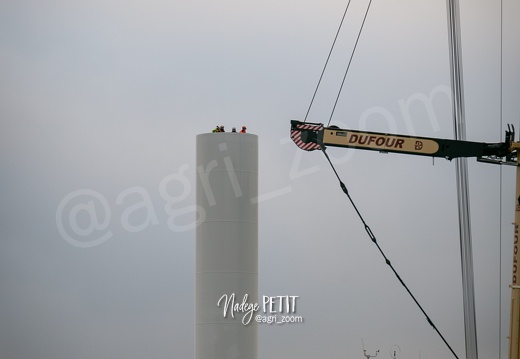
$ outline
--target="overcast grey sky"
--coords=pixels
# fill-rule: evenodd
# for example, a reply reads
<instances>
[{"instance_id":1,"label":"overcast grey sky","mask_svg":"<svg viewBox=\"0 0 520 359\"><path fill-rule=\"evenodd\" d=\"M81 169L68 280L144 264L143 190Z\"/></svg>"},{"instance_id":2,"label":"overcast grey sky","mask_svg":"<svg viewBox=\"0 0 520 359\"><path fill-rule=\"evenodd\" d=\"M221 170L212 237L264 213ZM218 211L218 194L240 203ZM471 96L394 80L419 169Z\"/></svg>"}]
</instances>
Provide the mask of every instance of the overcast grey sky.
<instances>
[{"instance_id":1,"label":"overcast grey sky","mask_svg":"<svg viewBox=\"0 0 520 359\"><path fill-rule=\"evenodd\" d=\"M395 343L401 348L401 358L447 358L451 355L382 260L338 186L322 154L300 152L289 140L289 121L304 116L347 1L121 1L0 0L0 234L0 359L191 358L194 353L194 244L195 136L221 124L229 128L246 124L251 132L259 135L260 174L259 295L299 295L298 312L305 320L304 324L259 326L259 358L361 358L363 337L368 352L380 349L384 359ZM369 152L332 149L328 150L356 202L389 258L459 356L464 357L461 279L454 164L447 161ZM451 138L452 131L445 1L374 1L332 122L343 127ZM503 82L500 76L500 1L461 1L461 15L468 140L495 142L503 140L502 125L519 122L520 99L520 4L511 0L503 0ZM469 161L479 351L482 358L498 358L500 338L503 359L507 354L515 170ZM367 1L353 1L335 52L308 121L327 122ZM431 110L415 99L430 98ZM95 212L94 222L85 214Z\"/></svg>"}]
</instances>

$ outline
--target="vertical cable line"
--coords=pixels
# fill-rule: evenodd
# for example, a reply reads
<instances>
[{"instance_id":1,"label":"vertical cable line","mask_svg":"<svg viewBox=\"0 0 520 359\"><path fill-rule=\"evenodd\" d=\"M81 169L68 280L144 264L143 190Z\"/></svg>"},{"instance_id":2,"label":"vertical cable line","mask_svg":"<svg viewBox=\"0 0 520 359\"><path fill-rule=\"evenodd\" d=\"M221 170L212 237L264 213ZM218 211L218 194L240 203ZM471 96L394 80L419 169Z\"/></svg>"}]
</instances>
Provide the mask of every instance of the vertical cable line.
<instances>
[{"instance_id":1,"label":"vertical cable line","mask_svg":"<svg viewBox=\"0 0 520 359\"><path fill-rule=\"evenodd\" d=\"M354 54L356 50L360 37L362 31L369 11L371 6L372 0L370 0L366 11L359 31L355 42L354 47L349 60L345 73L343 77L342 82L335 101L329 120L327 126L329 126L331 122L334 113L343 87L345 82L346 77L350 68Z\"/></svg>"},{"instance_id":2,"label":"vertical cable line","mask_svg":"<svg viewBox=\"0 0 520 359\"><path fill-rule=\"evenodd\" d=\"M499 331L498 329L499 337L498 359L501 359L502 345L502 305L501 307L502 299L501 291L502 287L502 166L499 166L499 288L498 286L499 294ZM500 93L499 116L500 137L502 134L503 128L502 124L503 116L503 0L501 0L500 3L500 75L500 87L499 91Z\"/></svg>"},{"instance_id":3,"label":"vertical cable line","mask_svg":"<svg viewBox=\"0 0 520 359\"><path fill-rule=\"evenodd\" d=\"M459 231L462 277L462 285L464 320L465 336L466 358L471 359L478 359L478 354L474 282L473 259L471 237L471 224L467 158L455 158L457 196L459 220ZM453 104L452 104L454 135L455 140L466 140L466 130L464 100L463 72L459 6L459 0L447 0L448 29L451 89Z\"/></svg>"},{"instance_id":4,"label":"vertical cable line","mask_svg":"<svg viewBox=\"0 0 520 359\"><path fill-rule=\"evenodd\" d=\"M309 113L320 85L330 58L338 37L341 29L348 10L351 0L349 0L345 9L344 13L337 31L333 42L322 71L318 82L311 100L306 114L303 122L306 122Z\"/></svg>"}]
</instances>

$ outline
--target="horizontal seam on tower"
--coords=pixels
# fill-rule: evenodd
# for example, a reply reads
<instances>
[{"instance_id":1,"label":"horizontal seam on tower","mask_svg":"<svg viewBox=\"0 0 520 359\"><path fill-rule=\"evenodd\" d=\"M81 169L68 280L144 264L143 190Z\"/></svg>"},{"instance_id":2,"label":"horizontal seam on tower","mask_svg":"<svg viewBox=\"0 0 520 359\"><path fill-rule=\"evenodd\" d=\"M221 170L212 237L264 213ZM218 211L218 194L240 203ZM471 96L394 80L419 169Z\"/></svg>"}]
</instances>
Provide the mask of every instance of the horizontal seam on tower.
<instances>
[{"instance_id":1,"label":"horizontal seam on tower","mask_svg":"<svg viewBox=\"0 0 520 359\"><path fill-rule=\"evenodd\" d=\"M234 273L251 274L258 274L258 272L242 271L197 271L199 272L195 272L195 274L213 273Z\"/></svg>"},{"instance_id":2,"label":"horizontal seam on tower","mask_svg":"<svg viewBox=\"0 0 520 359\"><path fill-rule=\"evenodd\" d=\"M196 172L201 173L222 172L243 172L259 174L259 171L247 170L236 170L218 169L212 168L212 169L208 171L204 170L199 170Z\"/></svg>"},{"instance_id":3,"label":"horizontal seam on tower","mask_svg":"<svg viewBox=\"0 0 520 359\"><path fill-rule=\"evenodd\" d=\"M237 222L254 223L258 223L258 221L253 221L235 220L206 220L202 221L198 221L195 223L203 224L201 223L214 222Z\"/></svg>"}]
</instances>

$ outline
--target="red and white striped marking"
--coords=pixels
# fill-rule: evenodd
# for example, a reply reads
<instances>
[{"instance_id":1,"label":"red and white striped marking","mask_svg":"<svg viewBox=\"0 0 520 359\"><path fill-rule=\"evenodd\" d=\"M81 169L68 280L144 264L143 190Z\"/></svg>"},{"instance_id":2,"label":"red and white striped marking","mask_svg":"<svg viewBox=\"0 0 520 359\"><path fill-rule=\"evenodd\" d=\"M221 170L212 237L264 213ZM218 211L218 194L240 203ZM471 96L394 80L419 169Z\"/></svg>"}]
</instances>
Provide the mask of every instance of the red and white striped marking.
<instances>
[{"instance_id":1,"label":"red and white striped marking","mask_svg":"<svg viewBox=\"0 0 520 359\"><path fill-rule=\"evenodd\" d=\"M314 130L319 131L323 129L323 125L314 125L301 123L301 124L296 125L296 129L291 130L291 138L298 147L304 150L309 151L318 150L322 148L319 144L310 142L311 143L304 143L301 139L301 130Z\"/></svg>"}]
</instances>

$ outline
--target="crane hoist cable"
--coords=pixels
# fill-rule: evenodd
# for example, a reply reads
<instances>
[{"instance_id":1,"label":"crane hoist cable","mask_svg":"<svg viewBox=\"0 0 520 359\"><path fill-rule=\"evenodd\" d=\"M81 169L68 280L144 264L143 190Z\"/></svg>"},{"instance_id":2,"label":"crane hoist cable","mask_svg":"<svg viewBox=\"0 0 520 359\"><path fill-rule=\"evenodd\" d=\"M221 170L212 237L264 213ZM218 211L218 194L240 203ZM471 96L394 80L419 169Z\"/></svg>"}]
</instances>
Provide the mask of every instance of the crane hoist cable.
<instances>
[{"instance_id":1,"label":"crane hoist cable","mask_svg":"<svg viewBox=\"0 0 520 359\"><path fill-rule=\"evenodd\" d=\"M346 77L350 68L354 54L356 50L360 37L362 31L369 11L371 6L372 0L370 0L368 5L359 31L355 42L354 47L349 60L345 73L343 77L342 82L335 101L327 126L329 126L332 119L334 113L345 82Z\"/></svg>"},{"instance_id":2,"label":"crane hoist cable","mask_svg":"<svg viewBox=\"0 0 520 359\"><path fill-rule=\"evenodd\" d=\"M344 13L337 31L333 42L326 60L316 87L311 100L308 108L303 122L306 122L309 113L320 85L330 58L338 37L350 5L351 0L349 0L345 9Z\"/></svg>"},{"instance_id":3,"label":"crane hoist cable","mask_svg":"<svg viewBox=\"0 0 520 359\"><path fill-rule=\"evenodd\" d=\"M469 181L467 158L456 158L455 163L457 196L459 223L459 232L462 278L463 307L465 336L466 355L467 359L478 359L478 352L475 295L471 225L470 204ZM463 74L459 0L447 0L448 29L451 89L452 99L452 108L454 135L455 140L466 141L466 129Z\"/></svg>"},{"instance_id":4,"label":"crane hoist cable","mask_svg":"<svg viewBox=\"0 0 520 359\"><path fill-rule=\"evenodd\" d=\"M361 221L370 239L376 246L379 251L383 257L386 263L391 269L399 281L406 290L416 304L424 315L427 321L438 334L442 340L454 356L455 358L459 359L455 352L427 314L398 273L389 260L380 246L375 236L358 209L349 192L345 184L341 179L329 157L326 151L325 146L323 146L322 150L332 169L339 182L340 186L342 190L348 198L350 202Z\"/></svg>"},{"instance_id":5,"label":"crane hoist cable","mask_svg":"<svg viewBox=\"0 0 520 359\"><path fill-rule=\"evenodd\" d=\"M500 133L503 133L503 104L504 106L503 97L503 55L503 14L504 16L503 0L500 0L500 91L499 89L500 96L499 121ZM499 260L498 283L502 283L502 211L502 196L503 192L502 187L503 177L502 166L500 166L499 173ZM498 313L502 313L502 290L500 284L498 287ZM502 338L502 316L499 314L498 327L498 338ZM502 340L499 340L498 353L498 358L502 358Z\"/></svg>"},{"instance_id":6,"label":"crane hoist cable","mask_svg":"<svg viewBox=\"0 0 520 359\"><path fill-rule=\"evenodd\" d=\"M334 39L323 68L316 87L312 97L303 122L306 122L308 116L314 102L317 92L319 88L330 59L332 53L334 48L340 32L347 13L351 2L351 0L349 0L346 7L342 18ZM355 43L349 59L347 67L343 77L342 82L335 101L329 120L329 125L332 118L345 82L346 77L350 68L351 63L359 41L361 33L363 29L372 1L370 0L365 13L362 24L361 24Z\"/></svg>"}]
</instances>

